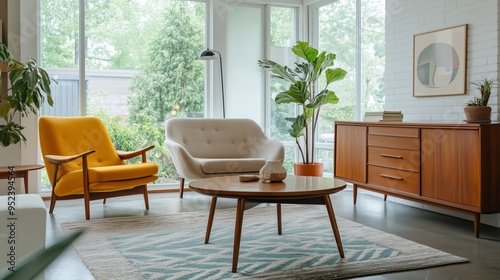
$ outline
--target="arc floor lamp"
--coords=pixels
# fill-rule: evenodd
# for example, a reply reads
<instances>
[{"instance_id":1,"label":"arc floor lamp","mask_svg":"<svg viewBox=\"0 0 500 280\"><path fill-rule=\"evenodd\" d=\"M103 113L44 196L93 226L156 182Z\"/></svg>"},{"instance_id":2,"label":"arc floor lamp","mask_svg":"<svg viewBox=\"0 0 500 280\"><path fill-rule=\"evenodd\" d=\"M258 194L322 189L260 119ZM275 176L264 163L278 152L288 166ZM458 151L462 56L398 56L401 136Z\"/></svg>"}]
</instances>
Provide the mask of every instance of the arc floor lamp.
<instances>
[{"instance_id":1,"label":"arc floor lamp","mask_svg":"<svg viewBox=\"0 0 500 280\"><path fill-rule=\"evenodd\" d=\"M215 50L211 50L207 48L207 49L202 52L199 57L200 60L214 60L218 58L220 63L220 71L221 83L222 103L222 110L223 118L225 118L225 97L224 86L223 77L222 58L221 53Z\"/></svg>"}]
</instances>

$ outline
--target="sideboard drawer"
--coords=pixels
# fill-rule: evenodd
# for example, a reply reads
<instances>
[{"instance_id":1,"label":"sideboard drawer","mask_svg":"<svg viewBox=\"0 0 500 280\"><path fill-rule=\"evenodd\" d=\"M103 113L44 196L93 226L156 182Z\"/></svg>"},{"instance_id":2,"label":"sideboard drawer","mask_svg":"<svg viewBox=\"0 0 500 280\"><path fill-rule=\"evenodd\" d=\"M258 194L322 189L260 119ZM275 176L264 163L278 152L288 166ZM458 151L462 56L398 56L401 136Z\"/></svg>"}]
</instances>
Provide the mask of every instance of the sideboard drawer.
<instances>
[{"instance_id":1,"label":"sideboard drawer","mask_svg":"<svg viewBox=\"0 0 500 280\"><path fill-rule=\"evenodd\" d=\"M420 195L420 173L395 169L369 165L368 168L368 184L386 187L418 195Z\"/></svg>"},{"instance_id":2,"label":"sideboard drawer","mask_svg":"<svg viewBox=\"0 0 500 280\"><path fill-rule=\"evenodd\" d=\"M371 164L399 169L403 169L412 171L419 172L420 158L420 151L387 148L370 146L368 149L368 163Z\"/></svg>"},{"instance_id":3,"label":"sideboard drawer","mask_svg":"<svg viewBox=\"0 0 500 280\"><path fill-rule=\"evenodd\" d=\"M405 137L418 138L419 136L419 128L393 127L370 126L368 130L368 134L371 135L395 136Z\"/></svg>"},{"instance_id":4,"label":"sideboard drawer","mask_svg":"<svg viewBox=\"0 0 500 280\"><path fill-rule=\"evenodd\" d=\"M420 150L420 143L419 138L394 137L390 136L368 135L368 146L374 146L392 148L400 149L415 150L417 151Z\"/></svg>"}]
</instances>

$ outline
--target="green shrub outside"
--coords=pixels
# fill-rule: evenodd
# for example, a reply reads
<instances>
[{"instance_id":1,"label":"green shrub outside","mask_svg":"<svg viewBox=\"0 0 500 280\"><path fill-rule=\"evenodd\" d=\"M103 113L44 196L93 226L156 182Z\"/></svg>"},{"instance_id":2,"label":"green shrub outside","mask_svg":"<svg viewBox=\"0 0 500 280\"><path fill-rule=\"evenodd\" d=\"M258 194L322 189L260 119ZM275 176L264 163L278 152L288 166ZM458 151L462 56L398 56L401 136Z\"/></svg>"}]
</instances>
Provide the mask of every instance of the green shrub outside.
<instances>
[{"instance_id":1,"label":"green shrub outside","mask_svg":"<svg viewBox=\"0 0 500 280\"><path fill-rule=\"evenodd\" d=\"M133 151L153 144L155 148L147 152L147 161L157 163L159 167L158 175L159 177L155 184L169 183L175 181L179 176L174 166L169 152L164 144L165 136L165 132L164 125L155 123L153 118L149 119L143 119L141 123L130 123L125 120L121 120L119 116L110 116L105 113L103 109L100 109L95 112L89 112L89 115L94 115L102 119L117 150L128 151ZM141 157L137 157L128 161L130 163L137 163L141 161Z\"/></svg>"}]
</instances>

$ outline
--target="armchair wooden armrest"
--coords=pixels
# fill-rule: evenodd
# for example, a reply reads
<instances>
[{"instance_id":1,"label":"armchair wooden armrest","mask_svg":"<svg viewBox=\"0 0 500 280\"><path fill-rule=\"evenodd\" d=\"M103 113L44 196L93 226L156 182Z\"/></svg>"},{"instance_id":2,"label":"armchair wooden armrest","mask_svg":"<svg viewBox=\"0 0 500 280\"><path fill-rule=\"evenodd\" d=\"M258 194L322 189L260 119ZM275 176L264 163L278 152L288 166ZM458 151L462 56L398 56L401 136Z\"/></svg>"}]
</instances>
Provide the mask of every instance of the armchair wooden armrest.
<instances>
[{"instance_id":1,"label":"armchair wooden armrest","mask_svg":"<svg viewBox=\"0 0 500 280\"><path fill-rule=\"evenodd\" d=\"M146 151L153 149L155 146L153 145L151 145L149 146L136 151L131 151L129 152L117 150L117 153L119 157L123 160L125 160L133 158L137 156L142 155L142 162L146 162Z\"/></svg>"},{"instance_id":2,"label":"armchair wooden armrest","mask_svg":"<svg viewBox=\"0 0 500 280\"><path fill-rule=\"evenodd\" d=\"M57 182L57 178L59 166L64 163L70 162L79 158L82 158L83 181L84 183L84 193L85 197L89 198L88 179L88 171L87 156L97 151L92 149L85 152L75 155L68 156L54 155L45 155L44 159L55 165L53 176L53 182ZM50 211L53 211L53 206L51 206ZM54 197L54 191L53 194Z\"/></svg>"},{"instance_id":3,"label":"armchair wooden armrest","mask_svg":"<svg viewBox=\"0 0 500 280\"><path fill-rule=\"evenodd\" d=\"M45 155L44 159L45 158L48 161L53 164L58 165L72 161L81 157L84 157L90 154L95 152L95 150L89 150L85 152L75 155L68 156L52 155Z\"/></svg>"}]
</instances>

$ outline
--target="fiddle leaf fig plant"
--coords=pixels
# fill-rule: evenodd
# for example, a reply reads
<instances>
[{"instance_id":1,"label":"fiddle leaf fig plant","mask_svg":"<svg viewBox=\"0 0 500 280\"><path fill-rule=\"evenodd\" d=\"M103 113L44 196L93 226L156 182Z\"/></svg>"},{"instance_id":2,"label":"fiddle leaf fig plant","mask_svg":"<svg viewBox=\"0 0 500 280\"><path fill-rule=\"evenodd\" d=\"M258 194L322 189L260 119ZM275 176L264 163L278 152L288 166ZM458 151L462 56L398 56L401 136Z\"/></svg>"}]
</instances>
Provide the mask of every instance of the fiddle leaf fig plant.
<instances>
[{"instance_id":1,"label":"fiddle leaf fig plant","mask_svg":"<svg viewBox=\"0 0 500 280\"><path fill-rule=\"evenodd\" d=\"M16 122L16 114L20 114L21 117L25 117L32 113L37 114L39 110L43 105L45 101L52 107L53 101L50 86L52 80L45 70L38 66L35 60L30 58L28 62L24 63L15 60L5 45L0 42L0 62L6 63L10 84L6 90L0 90L0 118L5 121L0 123L0 145L6 147L12 144L16 144L21 141L26 142L26 138L21 131L25 128L22 125ZM0 75L0 85L2 85L2 79Z\"/></svg>"},{"instance_id":2,"label":"fiddle leaf fig plant","mask_svg":"<svg viewBox=\"0 0 500 280\"><path fill-rule=\"evenodd\" d=\"M304 61L296 63L294 69L279 64L271 60L266 59L258 61L258 65L265 69L270 70L273 76L290 83L290 85L288 89L279 93L275 98L276 104L283 104L296 103L300 108L298 116L286 118L286 120L292 122L289 133L295 139L301 155L304 164L314 163L314 145L317 125L321 107L327 104L337 104L339 100L334 91L328 88L334 82L343 80L348 73L342 68L333 68L336 55L325 51L320 52L316 49L310 46L308 42L303 42L299 41L292 48L292 52ZM323 88L317 89L318 79L324 75L325 82Z\"/></svg>"}]
</instances>

